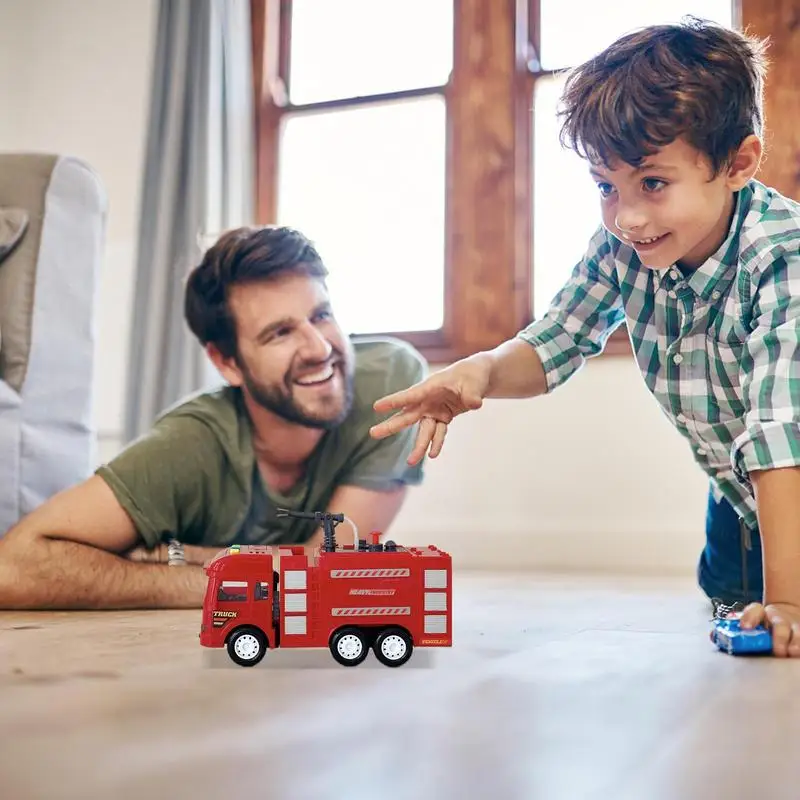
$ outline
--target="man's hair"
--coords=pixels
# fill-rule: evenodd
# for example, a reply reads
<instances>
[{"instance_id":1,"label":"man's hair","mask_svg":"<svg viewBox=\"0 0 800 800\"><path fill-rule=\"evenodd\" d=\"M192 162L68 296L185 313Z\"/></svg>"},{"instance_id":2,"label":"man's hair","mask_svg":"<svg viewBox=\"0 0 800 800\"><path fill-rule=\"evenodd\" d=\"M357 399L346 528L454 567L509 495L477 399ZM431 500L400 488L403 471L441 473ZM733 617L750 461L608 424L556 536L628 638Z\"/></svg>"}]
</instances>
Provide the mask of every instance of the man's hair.
<instances>
[{"instance_id":1,"label":"man's hair","mask_svg":"<svg viewBox=\"0 0 800 800\"><path fill-rule=\"evenodd\" d=\"M617 160L637 167L658 149L681 137L708 158L715 176L749 134L763 135L763 86L766 70L765 43L738 32L691 16L676 24L650 26L623 36L599 54L575 69L567 78L559 114L563 119L560 140L582 157L608 167Z\"/></svg>"},{"instance_id":2,"label":"man's hair","mask_svg":"<svg viewBox=\"0 0 800 800\"><path fill-rule=\"evenodd\" d=\"M237 355L237 337L235 320L230 311L228 299L231 288L237 285L271 280L287 273L303 274L325 280L328 273L315 247L303 234L289 227L266 226L262 227L242 227L225 232L205 254L200 264L192 270L187 280L184 305L184 312L189 328L204 346L210 343L216 346L225 358Z\"/></svg>"}]
</instances>

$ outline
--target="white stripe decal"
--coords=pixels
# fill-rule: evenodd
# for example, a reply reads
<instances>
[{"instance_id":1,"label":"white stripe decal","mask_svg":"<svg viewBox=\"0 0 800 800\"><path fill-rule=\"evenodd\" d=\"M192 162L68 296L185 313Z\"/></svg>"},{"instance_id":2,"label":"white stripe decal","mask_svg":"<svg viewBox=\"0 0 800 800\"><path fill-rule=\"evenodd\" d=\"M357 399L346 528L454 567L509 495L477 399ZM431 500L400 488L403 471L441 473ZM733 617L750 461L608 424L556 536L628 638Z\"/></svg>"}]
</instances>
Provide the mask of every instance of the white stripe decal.
<instances>
[{"instance_id":1,"label":"white stripe decal","mask_svg":"<svg viewBox=\"0 0 800 800\"><path fill-rule=\"evenodd\" d=\"M339 569L331 570L330 575L333 578L363 578L386 577L409 577L410 573L410 568L373 568L369 569Z\"/></svg>"},{"instance_id":2,"label":"white stripe decal","mask_svg":"<svg viewBox=\"0 0 800 800\"><path fill-rule=\"evenodd\" d=\"M284 610L287 612L307 612L307 598L305 593L284 594Z\"/></svg>"},{"instance_id":3,"label":"white stripe decal","mask_svg":"<svg viewBox=\"0 0 800 800\"><path fill-rule=\"evenodd\" d=\"M447 597L446 592L425 592L424 611L447 611Z\"/></svg>"},{"instance_id":4,"label":"white stripe decal","mask_svg":"<svg viewBox=\"0 0 800 800\"><path fill-rule=\"evenodd\" d=\"M375 606L371 607L339 607L331 609L332 616L362 616L385 615L410 615L411 611L410 607L382 607Z\"/></svg>"},{"instance_id":5,"label":"white stripe decal","mask_svg":"<svg viewBox=\"0 0 800 800\"><path fill-rule=\"evenodd\" d=\"M286 617L284 624L284 629L286 634L307 635L307 621L305 616L294 616L292 617Z\"/></svg>"},{"instance_id":6,"label":"white stripe decal","mask_svg":"<svg viewBox=\"0 0 800 800\"><path fill-rule=\"evenodd\" d=\"M447 615L442 615L426 614L424 618L424 632L427 634L445 634L447 631Z\"/></svg>"},{"instance_id":7,"label":"white stripe decal","mask_svg":"<svg viewBox=\"0 0 800 800\"><path fill-rule=\"evenodd\" d=\"M445 570L425 569L425 588L436 589L443 589L447 587L447 571Z\"/></svg>"},{"instance_id":8,"label":"white stripe decal","mask_svg":"<svg viewBox=\"0 0 800 800\"><path fill-rule=\"evenodd\" d=\"M284 574L284 587L287 589L296 589L303 590L307 588L306 572L303 570L287 570Z\"/></svg>"}]
</instances>

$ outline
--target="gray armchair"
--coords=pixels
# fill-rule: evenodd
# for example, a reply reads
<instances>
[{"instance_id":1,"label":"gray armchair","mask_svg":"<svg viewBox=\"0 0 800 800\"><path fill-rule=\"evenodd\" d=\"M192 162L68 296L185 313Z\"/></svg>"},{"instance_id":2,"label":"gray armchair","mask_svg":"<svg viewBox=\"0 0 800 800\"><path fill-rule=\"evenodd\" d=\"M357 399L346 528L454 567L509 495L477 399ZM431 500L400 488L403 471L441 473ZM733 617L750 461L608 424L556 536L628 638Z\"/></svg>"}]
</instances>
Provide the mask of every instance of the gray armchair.
<instances>
[{"instance_id":1,"label":"gray armchair","mask_svg":"<svg viewBox=\"0 0 800 800\"><path fill-rule=\"evenodd\" d=\"M95 355L97 290L105 233L107 203L104 188L90 167L76 158L45 154L0 154L0 535L49 497L89 476L94 468L94 439L92 407Z\"/></svg>"}]
</instances>

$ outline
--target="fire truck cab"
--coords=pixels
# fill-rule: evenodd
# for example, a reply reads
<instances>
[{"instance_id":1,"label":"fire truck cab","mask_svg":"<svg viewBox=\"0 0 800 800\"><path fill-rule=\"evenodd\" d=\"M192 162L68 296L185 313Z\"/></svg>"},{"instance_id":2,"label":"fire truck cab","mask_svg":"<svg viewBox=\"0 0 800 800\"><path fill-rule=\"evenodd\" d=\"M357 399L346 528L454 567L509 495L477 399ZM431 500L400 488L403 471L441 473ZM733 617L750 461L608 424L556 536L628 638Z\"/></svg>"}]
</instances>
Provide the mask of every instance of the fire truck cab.
<instances>
[{"instance_id":1,"label":"fire truck cab","mask_svg":"<svg viewBox=\"0 0 800 800\"><path fill-rule=\"evenodd\" d=\"M231 660L241 666L253 666L261 661L268 648L328 648L339 665L357 666L372 652L386 666L397 667L408 662L415 647L452 647L452 572L450 555L434 546L404 547L390 541L381 544L378 533L371 533L369 540L359 539L354 525L354 543L338 545L333 530L346 517L328 512L296 512L281 509L279 514L317 519L324 526L325 542L310 555L303 546L277 546L235 545L224 549L205 567L208 579L199 638L203 648L226 648Z\"/></svg>"}]
</instances>

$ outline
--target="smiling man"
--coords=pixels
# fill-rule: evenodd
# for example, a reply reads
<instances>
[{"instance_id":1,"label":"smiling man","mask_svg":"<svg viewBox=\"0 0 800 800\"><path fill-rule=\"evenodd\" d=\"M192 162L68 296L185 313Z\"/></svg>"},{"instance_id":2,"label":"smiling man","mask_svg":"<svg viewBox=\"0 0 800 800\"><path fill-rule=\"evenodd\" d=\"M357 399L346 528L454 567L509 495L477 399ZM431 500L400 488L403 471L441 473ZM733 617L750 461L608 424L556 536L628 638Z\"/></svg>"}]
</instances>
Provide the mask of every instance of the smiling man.
<instances>
[{"instance_id":1,"label":"smiling man","mask_svg":"<svg viewBox=\"0 0 800 800\"><path fill-rule=\"evenodd\" d=\"M335 321L326 285L327 270L313 245L295 229L271 227L235 229L223 235L189 276L184 302L187 323L227 383L222 388L190 397L164 413L150 430L82 484L52 498L0 539L0 608L90 608L195 607L201 604L206 581L201 565L221 548L233 543L318 545L323 536L313 522L276 516L276 508L344 512L364 535L374 528L385 532L400 509L409 485L422 481L421 468L407 464L414 435L379 442L370 437L369 428L378 421L372 405L380 397L422 379L427 367L419 354L405 343L387 338L350 340Z\"/></svg>"}]
</instances>

